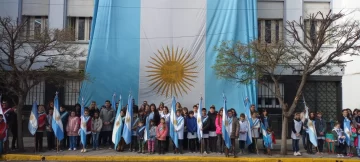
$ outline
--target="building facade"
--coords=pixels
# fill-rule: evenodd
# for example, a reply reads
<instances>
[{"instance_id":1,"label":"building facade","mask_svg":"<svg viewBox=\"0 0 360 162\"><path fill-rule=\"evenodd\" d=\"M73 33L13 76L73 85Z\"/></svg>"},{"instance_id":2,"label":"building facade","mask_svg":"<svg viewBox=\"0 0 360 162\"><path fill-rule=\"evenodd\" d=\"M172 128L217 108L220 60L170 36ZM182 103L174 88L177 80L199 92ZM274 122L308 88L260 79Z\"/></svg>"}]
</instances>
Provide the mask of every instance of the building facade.
<instances>
[{"instance_id":1,"label":"building facade","mask_svg":"<svg viewBox=\"0 0 360 162\"><path fill-rule=\"evenodd\" d=\"M93 0L0 0L0 16L9 16L14 20L22 21L26 19L29 23L27 27L30 31L34 32L48 28L70 28L74 29L75 39L71 42L86 50L90 39L90 35L94 4ZM360 58L351 57L345 59L354 60L343 67L335 67L331 73L324 74L316 73L310 77L304 91L304 98L309 107L314 111L323 111L326 119L333 120L343 107L356 108L360 106L360 102L356 94L360 89L357 83L360 83ZM306 15L320 11L327 14L330 10L337 12L341 11L348 12L360 8L360 4L355 0L258 0L258 36L263 43L275 43L282 39L287 39L286 33L283 28L287 21L299 21L303 15L305 25L312 27L316 30L316 24L310 23L306 21ZM58 87L45 81L31 89L27 97L26 104L29 111L33 100L37 100L39 104L46 104L52 100L56 90L60 92L60 102L69 107L76 104L78 100L80 89L80 82L70 80L66 82L64 87ZM259 109L266 109L275 116L274 127L281 127L281 109L279 103L273 94L267 88L259 86L258 97ZM297 71L286 71L282 77L280 86L282 95L286 103L291 103L294 97L297 85L300 79ZM79 68L85 68L86 56L78 60ZM359 19L360 13L354 12L349 14L348 18L353 19ZM302 111L304 107L304 103L299 103L297 111ZM331 44L327 44L325 48L333 48Z\"/></svg>"}]
</instances>

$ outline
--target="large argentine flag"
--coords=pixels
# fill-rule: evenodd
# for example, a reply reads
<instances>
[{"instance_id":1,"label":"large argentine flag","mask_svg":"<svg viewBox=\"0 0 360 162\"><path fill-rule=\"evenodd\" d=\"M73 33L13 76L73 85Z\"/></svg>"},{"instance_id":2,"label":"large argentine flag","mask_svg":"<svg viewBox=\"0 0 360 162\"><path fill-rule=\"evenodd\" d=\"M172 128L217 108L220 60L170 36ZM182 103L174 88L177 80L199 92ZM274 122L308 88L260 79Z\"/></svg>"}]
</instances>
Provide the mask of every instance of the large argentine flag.
<instances>
[{"instance_id":1,"label":"large argentine flag","mask_svg":"<svg viewBox=\"0 0 360 162\"><path fill-rule=\"evenodd\" d=\"M217 54L213 47L219 46L222 41L240 41L245 44L255 38L257 34L256 0L94 0L95 4L89 53L86 68L86 72L96 79L83 83L80 96L84 96L87 104L94 100L101 102L105 101L114 90L120 90L126 88L131 89L134 98L137 102L150 101L154 103L164 102L166 106L170 105L172 96L176 97L181 104L190 106L198 102L199 94L204 94L205 102L204 106L208 107L213 104L222 103L222 99L218 95L225 91L228 97L228 107L235 107L237 112L244 112L241 99L247 96L254 99L256 95L255 84L240 85L217 78L212 67L215 63ZM123 77L114 77L119 75Z\"/></svg>"},{"instance_id":2,"label":"large argentine flag","mask_svg":"<svg viewBox=\"0 0 360 162\"><path fill-rule=\"evenodd\" d=\"M52 126L55 136L57 139L57 140L61 141L64 137L64 133L62 121L61 122L60 109L59 104L58 93L56 93L56 95L54 99L54 110L53 115Z\"/></svg>"}]
</instances>

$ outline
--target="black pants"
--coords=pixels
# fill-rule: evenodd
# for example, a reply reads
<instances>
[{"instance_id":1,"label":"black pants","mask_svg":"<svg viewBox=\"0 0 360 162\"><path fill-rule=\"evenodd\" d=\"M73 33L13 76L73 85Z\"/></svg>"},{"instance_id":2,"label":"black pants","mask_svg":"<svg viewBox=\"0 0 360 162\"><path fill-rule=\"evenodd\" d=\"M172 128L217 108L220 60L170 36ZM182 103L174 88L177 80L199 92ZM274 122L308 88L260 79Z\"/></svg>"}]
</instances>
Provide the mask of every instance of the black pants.
<instances>
[{"instance_id":1,"label":"black pants","mask_svg":"<svg viewBox=\"0 0 360 162\"><path fill-rule=\"evenodd\" d=\"M167 136L165 141L164 142L164 147L163 145L165 152L167 152L169 151L169 149L170 140L169 136Z\"/></svg>"},{"instance_id":2,"label":"black pants","mask_svg":"<svg viewBox=\"0 0 360 162\"><path fill-rule=\"evenodd\" d=\"M92 134L87 134L86 137L86 145L89 146L91 145L91 140L92 142L91 138L92 140Z\"/></svg>"},{"instance_id":3,"label":"black pants","mask_svg":"<svg viewBox=\"0 0 360 162\"><path fill-rule=\"evenodd\" d=\"M209 147L211 152L216 152L217 137L209 137Z\"/></svg>"},{"instance_id":4,"label":"black pants","mask_svg":"<svg viewBox=\"0 0 360 162\"><path fill-rule=\"evenodd\" d=\"M63 149L67 149L70 145L69 138L67 135L67 133L68 132L64 131L64 137L61 141L60 145L62 146L59 146Z\"/></svg>"},{"instance_id":5,"label":"black pants","mask_svg":"<svg viewBox=\"0 0 360 162\"><path fill-rule=\"evenodd\" d=\"M192 139L189 139L189 146L190 152L195 152L196 150L196 145L195 144L196 140L199 140L196 138Z\"/></svg>"},{"instance_id":6,"label":"black pants","mask_svg":"<svg viewBox=\"0 0 360 162\"><path fill-rule=\"evenodd\" d=\"M245 149L245 142L247 141L239 140L239 147L241 150Z\"/></svg>"},{"instance_id":7,"label":"black pants","mask_svg":"<svg viewBox=\"0 0 360 162\"><path fill-rule=\"evenodd\" d=\"M196 142L197 151L201 152L199 151L201 151L200 140L197 138L195 142Z\"/></svg>"},{"instance_id":8,"label":"black pants","mask_svg":"<svg viewBox=\"0 0 360 162\"><path fill-rule=\"evenodd\" d=\"M182 140L183 150L188 150L188 143L187 132L184 132L183 137L185 138Z\"/></svg>"},{"instance_id":9,"label":"black pants","mask_svg":"<svg viewBox=\"0 0 360 162\"><path fill-rule=\"evenodd\" d=\"M318 139L318 150L319 152L323 152L324 139Z\"/></svg>"},{"instance_id":10,"label":"black pants","mask_svg":"<svg viewBox=\"0 0 360 162\"><path fill-rule=\"evenodd\" d=\"M55 137L54 132L47 132L47 142L48 150L52 150L55 149Z\"/></svg>"},{"instance_id":11,"label":"black pants","mask_svg":"<svg viewBox=\"0 0 360 162\"><path fill-rule=\"evenodd\" d=\"M103 142L102 140L103 143L102 143L105 147L108 142L109 146L113 145L112 144L112 138L111 140L112 136L111 138L112 134L112 131L104 131L100 132L102 133L102 138Z\"/></svg>"},{"instance_id":12,"label":"black pants","mask_svg":"<svg viewBox=\"0 0 360 162\"><path fill-rule=\"evenodd\" d=\"M18 145L17 141L18 135L17 126L11 128L12 136L12 142L11 149L15 149L16 148L15 145L15 143L17 147Z\"/></svg>"},{"instance_id":13,"label":"black pants","mask_svg":"<svg viewBox=\"0 0 360 162\"><path fill-rule=\"evenodd\" d=\"M43 145L43 132L36 132L35 137L35 141L36 141L35 145L36 151L42 151Z\"/></svg>"},{"instance_id":14,"label":"black pants","mask_svg":"<svg viewBox=\"0 0 360 162\"><path fill-rule=\"evenodd\" d=\"M257 149L256 151L256 141L257 139L256 138L252 138L252 142L248 147L248 148L249 153L256 153Z\"/></svg>"},{"instance_id":15,"label":"black pants","mask_svg":"<svg viewBox=\"0 0 360 162\"><path fill-rule=\"evenodd\" d=\"M138 145L137 136L131 136L130 150L133 151L134 151L138 150Z\"/></svg>"},{"instance_id":16,"label":"black pants","mask_svg":"<svg viewBox=\"0 0 360 162\"><path fill-rule=\"evenodd\" d=\"M219 141L219 149L220 151L218 152L223 153L224 149L224 141L222 137L222 134L218 134L217 137L217 141ZM216 142L215 147L217 144Z\"/></svg>"},{"instance_id":17,"label":"black pants","mask_svg":"<svg viewBox=\"0 0 360 162\"><path fill-rule=\"evenodd\" d=\"M205 151L208 153L209 139L207 138L202 138L201 144L202 146L201 154L202 153Z\"/></svg>"},{"instance_id":18,"label":"black pants","mask_svg":"<svg viewBox=\"0 0 360 162\"><path fill-rule=\"evenodd\" d=\"M336 149L338 154L343 154L345 157L347 155L346 150L346 143L345 142L343 143L339 143L336 147Z\"/></svg>"},{"instance_id":19,"label":"black pants","mask_svg":"<svg viewBox=\"0 0 360 162\"><path fill-rule=\"evenodd\" d=\"M309 135L310 134L305 135L308 137L306 137L307 139L307 152L309 153L313 153L312 147L313 145L310 140Z\"/></svg>"},{"instance_id":20,"label":"black pants","mask_svg":"<svg viewBox=\"0 0 360 162\"><path fill-rule=\"evenodd\" d=\"M158 148L158 153L160 154L164 154L165 150L165 143L167 142L159 140L158 141L158 146L157 144Z\"/></svg>"},{"instance_id":21,"label":"black pants","mask_svg":"<svg viewBox=\"0 0 360 162\"><path fill-rule=\"evenodd\" d=\"M182 153L183 149L183 140L182 139L178 139L178 148L176 148L174 143L173 142L173 146L174 154L176 150L181 153Z\"/></svg>"},{"instance_id":22,"label":"black pants","mask_svg":"<svg viewBox=\"0 0 360 162\"><path fill-rule=\"evenodd\" d=\"M235 144L235 138L231 138L231 146L229 150L226 146L225 150L226 148L226 155L229 155L230 151L232 151L232 153L235 157L236 153L235 155L235 147L236 149Z\"/></svg>"}]
</instances>

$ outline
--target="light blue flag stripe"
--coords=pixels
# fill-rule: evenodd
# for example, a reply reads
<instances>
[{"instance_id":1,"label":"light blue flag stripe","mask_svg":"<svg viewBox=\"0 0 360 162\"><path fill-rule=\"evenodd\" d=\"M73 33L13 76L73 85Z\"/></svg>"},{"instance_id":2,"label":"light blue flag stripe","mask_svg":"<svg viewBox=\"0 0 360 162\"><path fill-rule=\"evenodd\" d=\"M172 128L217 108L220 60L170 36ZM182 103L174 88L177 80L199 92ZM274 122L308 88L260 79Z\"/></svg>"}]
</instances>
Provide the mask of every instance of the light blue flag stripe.
<instances>
[{"instance_id":1,"label":"light blue flag stripe","mask_svg":"<svg viewBox=\"0 0 360 162\"><path fill-rule=\"evenodd\" d=\"M230 149L231 145L230 135L227 129L227 127L226 123L229 124L227 120L228 120L227 109L226 98L224 94L223 95L223 116L222 120L223 118L222 125L222 132L224 141L227 148Z\"/></svg>"},{"instance_id":2,"label":"light blue flag stripe","mask_svg":"<svg viewBox=\"0 0 360 162\"><path fill-rule=\"evenodd\" d=\"M123 132L123 137L126 144L130 144L131 142L132 128L131 130L132 124L132 120L133 112L132 107L133 109L132 101L132 97L133 96L129 95L128 102L127 111L125 117L125 122Z\"/></svg>"},{"instance_id":3,"label":"light blue flag stripe","mask_svg":"<svg viewBox=\"0 0 360 162\"><path fill-rule=\"evenodd\" d=\"M87 129L86 131L87 127L87 121L85 119L84 113L85 109L84 105L84 101L82 98L81 107L81 121L80 129L80 133L81 145L82 143L83 147L86 147L86 135ZM86 121L86 125L84 128L82 124L82 122L85 121Z\"/></svg>"},{"instance_id":4,"label":"light blue flag stripe","mask_svg":"<svg viewBox=\"0 0 360 162\"><path fill-rule=\"evenodd\" d=\"M201 141L202 137L202 131L200 130L202 127L202 118L201 120L202 113L201 115L202 109L202 96L200 99L199 106L197 112L197 117L196 115L197 121L197 135L199 142Z\"/></svg>"},{"instance_id":5,"label":"light blue flag stripe","mask_svg":"<svg viewBox=\"0 0 360 162\"><path fill-rule=\"evenodd\" d=\"M346 138L346 142L349 147L350 145L350 136L349 132L351 132L350 120L346 118L345 117L343 124L344 122L344 133Z\"/></svg>"},{"instance_id":6,"label":"light blue flag stripe","mask_svg":"<svg viewBox=\"0 0 360 162\"><path fill-rule=\"evenodd\" d=\"M33 135L35 135L36 131L38 127L38 115L37 106L37 102L35 101L32 106L32 110L30 116L28 126L29 132Z\"/></svg>"},{"instance_id":7,"label":"light blue flag stripe","mask_svg":"<svg viewBox=\"0 0 360 162\"><path fill-rule=\"evenodd\" d=\"M245 98L244 102L245 112L245 117L248 122L247 121L248 125L248 129L249 131L247 132L246 141L246 145L249 146L252 142L252 132L251 130L253 129L251 129L253 125L253 120L252 122L251 116L249 98Z\"/></svg>"},{"instance_id":8,"label":"light blue flag stripe","mask_svg":"<svg viewBox=\"0 0 360 162\"><path fill-rule=\"evenodd\" d=\"M55 137L60 141L64 138L63 127L61 119L58 121L57 122L57 118L60 118L60 113L58 97L58 93L56 93L56 95L54 99L54 112L53 119L55 120L52 120L52 126L54 133Z\"/></svg>"},{"instance_id":9,"label":"light blue flag stripe","mask_svg":"<svg viewBox=\"0 0 360 162\"><path fill-rule=\"evenodd\" d=\"M116 112L115 124L113 130L113 136L114 136L112 141L113 141L115 145L114 144L114 149L116 149L121 139L123 127L123 124L122 119L120 113L122 106L122 99L120 94L119 104ZM115 131L115 135L114 134ZM120 126L117 126L118 125Z\"/></svg>"},{"instance_id":10,"label":"light blue flag stripe","mask_svg":"<svg viewBox=\"0 0 360 162\"><path fill-rule=\"evenodd\" d=\"M176 148L178 148L178 136L176 131L175 130L174 122L176 121L176 102L175 97L173 97L171 109L170 116L170 136L172 140L175 145Z\"/></svg>"},{"instance_id":11,"label":"light blue flag stripe","mask_svg":"<svg viewBox=\"0 0 360 162\"><path fill-rule=\"evenodd\" d=\"M267 148L271 148L272 146L272 140L271 135L269 135L268 136L267 131L263 123L261 123L261 127L263 138L264 146Z\"/></svg>"}]
</instances>

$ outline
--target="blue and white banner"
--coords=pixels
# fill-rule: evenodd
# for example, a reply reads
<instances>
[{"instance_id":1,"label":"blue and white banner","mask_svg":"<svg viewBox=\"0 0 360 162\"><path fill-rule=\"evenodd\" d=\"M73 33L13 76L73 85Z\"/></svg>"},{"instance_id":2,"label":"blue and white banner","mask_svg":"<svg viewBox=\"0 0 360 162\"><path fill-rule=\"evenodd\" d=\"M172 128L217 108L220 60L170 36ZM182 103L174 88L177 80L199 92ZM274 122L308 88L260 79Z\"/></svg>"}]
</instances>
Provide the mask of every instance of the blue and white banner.
<instances>
[{"instance_id":1,"label":"blue and white banner","mask_svg":"<svg viewBox=\"0 0 360 162\"><path fill-rule=\"evenodd\" d=\"M126 111L124 127L122 137L123 137L126 144L130 144L131 140L132 132L132 124L133 108L132 97L133 96L129 95L128 100L127 111Z\"/></svg>"},{"instance_id":2,"label":"blue and white banner","mask_svg":"<svg viewBox=\"0 0 360 162\"><path fill-rule=\"evenodd\" d=\"M35 101L32 106L32 110L29 118L28 128L30 133L33 135L35 135L36 131L38 127L38 117L37 102Z\"/></svg>"},{"instance_id":3,"label":"blue and white banner","mask_svg":"<svg viewBox=\"0 0 360 162\"><path fill-rule=\"evenodd\" d=\"M200 100L199 105L197 112L197 117L196 115L197 121L197 135L199 142L201 141L203 134L202 129L201 131L202 127L202 123L203 125L202 118L202 107L203 109L202 104L202 100L203 100L201 96Z\"/></svg>"},{"instance_id":4,"label":"blue and white banner","mask_svg":"<svg viewBox=\"0 0 360 162\"><path fill-rule=\"evenodd\" d=\"M252 126L254 125L252 120L251 115L250 109L251 105L249 100L250 99L246 97L244 101L245 113L245 118L248 122L247 121L247 126L248 128L246 129L250 131L247 131L246 142L246 144L247 146L251 144L252 142Z\"/></svg>"},{"instance_id":5,"label":"blue and white banner","mask_svg":"<svg viewBox=\"0 0 360 162\"><path fill-rule=\"evenodd\" d=\"M64 138L64 128L61 120L60 111L58 95L58 92L56 92L56 95L54 99L54 108L52 124L52 128L54 132L56 138L60 141Z\"/></svg>"},{"instance_id":6,"label":"blue and white banner","mask_svg":"<svg viewBox=\"0 0 360 162\"><path fill-rule=\"evenodd\" d=\"M343 124L345 125L343 125L344 129L344 133L346 138L346 142L349 147L350 145L350 140L351 136L350 138L351 130L351 124L350 124L351 122L348 118L344 118Z\"/></svg>"},{"instance_id":7,"label":"blue and white banner","mask_svg":"<svg viewBox=\"0 0 360 162\"><path fill-rule=\"evenodd\" d=\"M226 101L227 103L225 95L223 93L223 106L222 123L222 134L224 141L225 145L229 150L231 146L230 132L231 134L230 129L232 126L232 124L231 123L233 119L231 117L229 120L227 113L227 108Z\"/></svg>"},{"instance_id":8,"label":"blue and white banner","mask_svg":"<svg viewBox=\"0 0 360 162\"><path fill-rule=\"evenodd\" d=\"M170 125L169 132L171 133L169 133L172 140L176 148L180 148L178 146L178 135L176 131L175 132L175 128L178 123L177 124L176 109L176 102L175 97L173 97L171 106L170 115Z\"/></svg>"},{"instance_id":9,"label":"blue and white banner","mask_svg":"<svg viewBox=\"0 0 360 162\"><path fill-rule=\"evenodd\" d=\"M222 100L218 95L225 91L228 97L228 106L235 108L237 112L244 112L241 99L248 95L251 100L256 98L255 82L248 85L241 85L218 78L212 66L216 63L217 53L213 47L219 47L222 41L230 41L247 43L257 37L257 1L252 0L131 0L94 0L95 5L90 45L86 68L86 72L92 77L97 79L83 82L80 95L84 97L87 104L94 100L99 103L104 102L114 90L132 89L132 94L137 103L141 103L146 100L152 103L164 102L166 106L171 104L172 96L175 96L178 102L189 107L198 102L198 97L200 93L204 94L205 108L213 104L222 105ZM114 77L120 74L122 77Z\"/></svg>"},{"instance_id":10,"label":"blue and white banner","mask_svg":"<svg viewBox=\"0 0 360 162\"><path fill-rule=\"evenodd\" d=\"M122 106L122 99L120 94L120 96L119 103L116 114L115 121L114 121L115 123L113 128L112 137L112 141L114 144L114 149L116 149L120 141L122 136L123 124L122 116L120 114L122 113L120 113Z\"/></svg>"}]
</instances>

